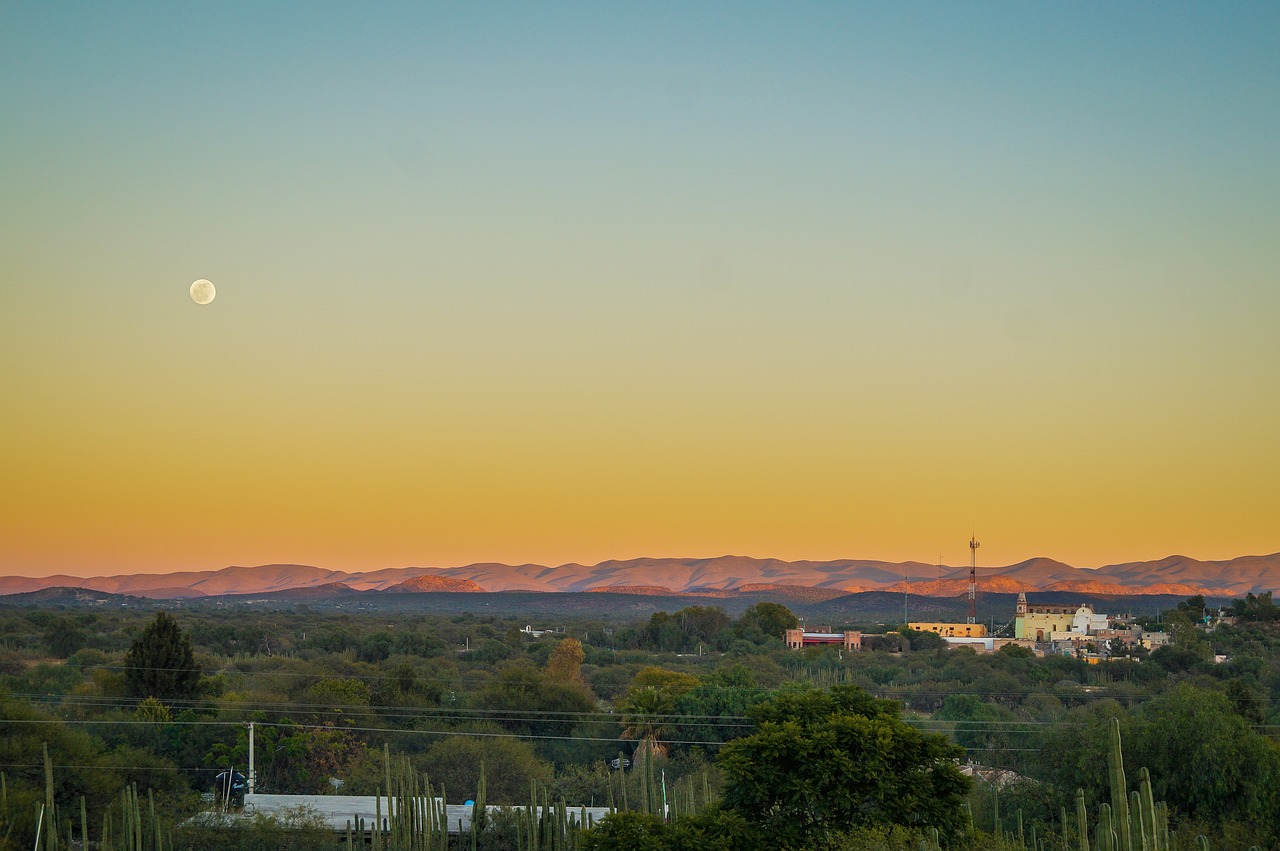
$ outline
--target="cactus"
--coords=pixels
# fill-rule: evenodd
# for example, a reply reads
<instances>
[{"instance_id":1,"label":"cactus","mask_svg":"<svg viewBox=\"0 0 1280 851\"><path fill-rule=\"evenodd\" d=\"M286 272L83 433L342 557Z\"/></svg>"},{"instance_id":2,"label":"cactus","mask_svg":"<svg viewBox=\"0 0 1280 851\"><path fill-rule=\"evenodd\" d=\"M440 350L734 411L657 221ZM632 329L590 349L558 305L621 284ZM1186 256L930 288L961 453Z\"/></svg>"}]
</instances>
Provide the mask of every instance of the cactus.
<instances>
[{"instance_id":1,"label":"cactus","mask_svg":"<svg viewBox=\"0 0 1280 851\"><path fill-rule=\"evenodd\" d=\"M1120 845L1115 851L1134 851L1130 827L1129 804L1126 779L1123 762L1123 756L1118 718L1113 718L1110 727L1110 748L1109 759L1113 822L1113 828L1119 835Z\"/></svg>"},{"instance_id":2,"label":"cactus","mask_svg":"<svg viewBox=\"0 0 1280 851\"><path fill-rule=\"evenodd\" d=\"M487 815L486 804L487 784L485 770L485 765L481 761L480 774L472 817L473 826L478 822L481 830L485 827Z\"/></svg>"},{"instance_id":3,"label":"cactus","mask_svg":"<svg viewBox=\"0 0 1280 851\"><path fill-rule=\"evenodd\" d=\"M993 801L993 831L999 840L1001 836L1001 828L999 812L999 790L994 786L992 787Z\"/></svg>"},{"instance_id":4,"label":"cactus","mask_svg":"<svg viewBox=\"0 0 1280 851\"><path fill-rule=\"evenodd\" d=\"M1137 791L1129 792L1130 835L1135 851L1149 851L1149 839L1146 834L1142 818L1141 796Z\"/></svg>"},{"instance_id":5,"label":"cactus","mask_svg":"<svg viewBox=\"0 0 1280 851\"><path fill-rule=\"evenodd\" d=\"M1076 827L1080 851L1089 851L1089 833L1086 802L1083 789L1077 789L1076 798Z\"/></svg>"},{"instance_id":6,"label":"cactus","mask_svg":"<svg viewBox=\"0 0 1280 851\"><path fill-rule=\"evenodd\" d=\"M45 851L57 851L58 843L56 828L52 765L48 751L47 741L43 746L43 758L46 784L45 795L44 825L45 829Z\"/></svg>"},{"instance_id":7,"label":"cactus","mask_svg":"<svg viewBox=\"0 0 1280 851\"><path fill-rule=\"evenodd\" d=\"M530 806L527 812L528 820L527 830L528 839L527 848L531 851L539 851L539 846L537 830L538 821L537 817L538 809L537 789L536 781L530 779Z\"/></svg>"}]
</instances>

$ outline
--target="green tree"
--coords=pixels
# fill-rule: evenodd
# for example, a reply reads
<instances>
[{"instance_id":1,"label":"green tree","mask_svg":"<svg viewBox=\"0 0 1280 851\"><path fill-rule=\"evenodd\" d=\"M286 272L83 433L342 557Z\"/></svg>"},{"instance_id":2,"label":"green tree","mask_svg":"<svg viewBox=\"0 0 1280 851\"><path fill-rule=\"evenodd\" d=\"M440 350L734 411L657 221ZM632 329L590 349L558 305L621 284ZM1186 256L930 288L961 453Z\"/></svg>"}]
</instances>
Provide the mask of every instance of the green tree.
<instances>
[{"instance_id":1,"label":"green tree","mask_svg":"<svg viewBox=\"0 0 1280 851\"><path fill-rule=\"evenodd\" d=\"M659 816L635 812L622 811L607 816L597 827L583 835L580 846L586 851L770 851L775 847L767 837L759 835L748 821L737 814L717 807L712 807L696 813L680 817L665 825Z\"/></svg>"},{"instance_id":2,"label":"green tree","mask_svg":"<svg viewBox=\"0 0 1280 851\"><path fill-rule=\"evenodd\" d=\"M1276 606L1272 598L1272 592L1268 591L1255 596L1252 592L1248 593L1244 599L1233 600L1232 604L1233 614L1243 621L1255 621L1268 622L1280 620L1280 607Z\"/></svg>"},{"instance_id":3,"label":"green tree","mask_svg":"<svg viewBox=\"0 0 1280 851\"><path fill-rule=\"evenodd\" d=\"M997 704L985 702L975 695L947 695L941 709L934 715L934 719L956 722L953 732L956 742L967 749L983 751L979 758L991 764L1008 764L1007 752L1025 741L1025 730L1010 730L1010 722L1015 720L1014 712L1005 707Z\"/></svg>"},{"instance_id":4,"label":"green tree","mask_svg":"<svg viewBox=\"0 0 1280 851\"><path fill-rule=\"evenodd\" d=\"M459 802L476 796L482 764L485 768L486 794L489 802L504 805L527 803L531 780L544 784L552 778L551 766L537 758L531 745L523 740L494 735L491 731L481 738L462 735L451 735L431 745L424 756L425 766L432 784L443 783L450 801Z\"/></svg>"},{"instance_id":5,"label":"green tree","mask_svg":"<svg viewBox=\"0 0 1280 851\"><path fill-rule=\"evenodd\" d=\"M360 643L357 649L357 658L365 662L373 663L380 662L388 658L393 651L395 639L390 633L384 630L376 632L364 638Z\"/></svg>"},{"instance_id":6,"label":"green tree","mask_svg":"<svg viewBox=\"0 0 1280 851\"><path fill-rule=\"evenodd\" d=\"M597 826L582 837L582 848L586 851L662 851L666 845L666 828L657 816L639 812L621 811L609 815Z\"/></svg>"},{"instance_id":7,"label":"green tree","mask_svg":"<svg viewBox=\"0 0 1280 851\"><path fill-rule=\"evenodd\" d=\"M759 630L767 636L782 640L786 629L795 629L798 625L798 619L787 607L780 604L769 602L761 602L752 606L745 611L739 622L739 626L745 629L753 627Z\"/></svg>"},{"instance_id":8,"label":"green tree","mask_svg":"<svg viewBox=\"0 0 1280 851\"><path fill-rule=\"evenodd\" d=\"M354 775L366 751L365 743L348 730L333 727L295 726L285 718L281 726L260 726L256 733L257 789L273 793L314 794L332 792L331 778L347 780ZM221 770L237 768L242 771L248 760L247 733L242 732L233 743L214 742L203 759L206 766Z\"/></svg>"},{"instance_id":9,"label":"green tree","mask_svg":"<svg viewBox=\"0 0 1280 851\"><path fill-rule=\"evenodd\" d=\"M371 704L371 694L368 685L360 680L346 678L326 677L310 685L303 694L303 700L311 709L310 718L325 723L332 723L335 718L340 718ZM350 723L350 718L345 718L344 723Z\"/></svg>"},{"instance_id":10,"label":"green tree","mask_svg":"<svg viewBox=\"0 0 1280 851\"><path fill-rule=\"evenodd\" d=\"M670 738L670 727L674 712L674 700L660 689L652 686L645 686L638 689L633 689L619 706L621 712L622 734L624 738L637 740L637 751L647 749L652 755L665 756L669 750L665 740Z\"/></svg>"},{"instance_id":11,"label":"green tree","mask_svg":"<svg viewBox=\"0 0 1280 851\"><path fill-rule=\"evenodd\" d=\"M905 626L899 629L900 634L904 635L908 640L911 651L922 651L942 649L946 647L946 643L940 634L929 630L917 631Z\"/></svg>"},{"instance_id":12,"label":"green tree","mask_svg":"<svg viewBox=\"0 0 1280 851\"><path fill-rule=\"evenodd\" d=\"M1203 632L1197 628L1195 621L1183 610L1178 609L1165 613L1164 624L1171 637L1173 646L1178 649L1189 651L1201 659L1207 659L1211 654L1210 646Z\"/></svg>"},{"instance_id":13,"label":"green tree","mask_svg":"<svg viewBox=\"0 0 1280 851\"><path fill-rule=\"evenodd\" d=\"M642 633L642 642L645 647L662 652L675 652L685 649L688 642L688 637L681 627L679 619L674 615L660 611L652 614L648 623Z\"/></svg>"},{"instance_id":14,"label":"green tree","mask_svg":"<svg viewBox=\"0 0 1280 851\"><path fill-rule=\"evenodd\" d=\"M1142 705L1125 730L1126 760L1150 770L1156 799L1165 799L1170 806L1190 815L1212 821L1229 819L1280 826L1280 745L1250 729L1249 722L1235 710L1228 695L1182 683Z\"/></svg>"},{"instance_id":15,"label":"green tree","mask_svg":"<svg viewBox=\"0 0 1280 851\"><path fill-rule=\"evenodd\" d=\"M59 658L66 658L88 645L88 635L75 624L65 619L58 619L50 623L45 631L44 640L52 655Z\"/></svg>"},{"instance_id":16,"label":"green tree","mask_svg":"<svg viewBox=\"0 0 1280 851\"><path fill-rule=\"evenodd\" d=\"M1185 600L1177 604L1176 609L1184 613L1193 621L1199 621L1203 619L1205 615L1206 606L1205 599L1202 595L1196 595Z\"/></svg>"},{"instance_id":17,"label":"green tree","mask_svg":"<svg viewBox=\"0 0 1280 851\"><path fill-rule=\"evenodd\" d=\"M580 642L576 638L568 637L558 642L549 656L544 669L547 676L554 682L587 688L586 683L581 674L581 666L585 659L585 652Z\"/></svg>"},{"instance_id":18,"label":"green tree","mask_svg":"<svg viewBox=\"0 0 1280 851\"><path fill-rule=\"evenodd\" d=\"M1252 724L1260 725L1266 722L1266 708L1269 700L1268 696L1257 687L1255 679L1251 678L1236 678L1229 680L1225 683L1225 692L1237 713L1248 722Z\"/></svg>"},{"instance_id":19,"label":"green tree","mask_svg":"<svg viewBox=\"0 0 1280 851\"><path fill-rule=\"evenodd\" d=\"M669 748L664 740L669 738L677 700L697 686L699 681L691 675L670 671L654 666L649 666L640 670L634 678L626 696L617 705L621 718L623 737L638 740L638 748L646 748L655 755L664 756Z\"/></svg>"},{"instance_id":20,"label":"green tree","mask_svg":"<svg viewBox=\"0 0 1280 851\"><path fill-rule=\"evenodd\" d=\"M555 681L528 659L520 659L503 665L497 676L475 695L477 708L491 711L494 720L513 732L543 736L569 736L581 717L595 709L595 701L586 685Z\"/></svg>"},{"instance_id":21,"label":"green tree","mask_svg":"<svg viewBox=\"0 0 1280 851\"><path fill-rule=\"evenodd\" d=\"M190 636L182 630L176 620L164 612L159 612L132 644L125 657L126 683L130 696L137 698L154 697L162 701L189 700L197 695L200 683L201 673L195 662Z\"/></svg>"},{"instance_id":22,"label":"green tree","mask_svg":"<svg viewBox=\"0 0 1280 851\"><path fill-rule=\"evenodd\" d=\"M1048 781L1060 791L1060 804L1069 804L1071 788L1083 788L1090 810L1108 800L1107 771L1108 726L1113 718L1120 719L1125 763L1131 778L1140 766L1150 770L1155 800L1165 800L1173 813L1201 824L1203 829L1218 831L1230 823L1268 826L1274 843L1280 824L1280 745L1253 730L1223 692L1180 683L1129 711L1107 698L1071 711L1062 722L1047 728L1036 760L1027 766L1037 779Z\"/></svg>"},{"instance_id":23,"label":"green tree","mask_svg":"<svg viewBox=\"0 0 1280 851\"><path fill-rule=\"evenodd\" d=\"M731 622L729 616L719 607L689 606L675 613L683 632L696 642L710 642L721 632L728 628Z\"/></svg>"},{"instance_id":24,"label":"green tree","mask_svg":"<svg viewBox=\"0 0 1280 851\"><path fill-rule=\"evenodd\" d=\"M683 717L681 739L700 742L722 742L751 731L748 724L742 720L750 706L762 698L763 690L755 687L753 675L747 667L741 664L706 675L698 685L676 699L673 711Z\"/></svg>"},{"instance_id":25,"label":"green tree","mask_svg":"<svg viewBox=\"0 0 1280 851\"><path fill-rule=\"evenodd\" d=\"M783 691L749 710L759 726L754 734L727 743L718 760L726 778L724 805L777 839L780 847L801 848L828 834L869 826L899 825L921 829L937 827L947 842L959 838L964 829L963 803L970 784L957 765L965 752L939 735L924 733L903 722L897 702L876 699L855 686L837 686L828 691L805 690Z\"/></svg>"}]
</instances>

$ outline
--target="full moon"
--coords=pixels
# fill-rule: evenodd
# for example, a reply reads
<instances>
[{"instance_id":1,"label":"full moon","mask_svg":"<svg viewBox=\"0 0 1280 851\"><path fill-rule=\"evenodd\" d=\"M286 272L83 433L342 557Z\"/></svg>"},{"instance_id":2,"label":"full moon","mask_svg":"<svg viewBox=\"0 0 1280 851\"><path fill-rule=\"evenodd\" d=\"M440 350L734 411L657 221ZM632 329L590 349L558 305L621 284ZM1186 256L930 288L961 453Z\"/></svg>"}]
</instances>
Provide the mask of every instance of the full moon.
<instances>
[{"instance_id":1,"label":"full moon","mask_svg":"<svg viewBox=\"0 0 1280 851\"><path fill-rule=\"evenodd\" d=\"M203 279L195 281L190 288L190 296L197 304L204 305L208 304L214 300L216 293L214 285L209 280Z\"/></svg>"}]
</instances>

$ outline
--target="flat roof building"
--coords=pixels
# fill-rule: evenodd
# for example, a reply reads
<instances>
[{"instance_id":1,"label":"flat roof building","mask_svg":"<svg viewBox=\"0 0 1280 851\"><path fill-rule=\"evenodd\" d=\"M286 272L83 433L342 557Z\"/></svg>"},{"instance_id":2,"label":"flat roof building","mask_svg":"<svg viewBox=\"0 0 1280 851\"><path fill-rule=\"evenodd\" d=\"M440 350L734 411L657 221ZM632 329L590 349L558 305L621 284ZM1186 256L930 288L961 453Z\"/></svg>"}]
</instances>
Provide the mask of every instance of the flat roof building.
<instances>
[{"instance_id":1,"label":"flat roof building","mask_svg":"<svg viewBox=\"0 0 1280 851\"><path fill-rule=\"evenodd\" d=\"M787 647L791 649L801 649L806 646L829 645L838 645L848 650L861 650L861 631L846 631L841 633L831 632L808 632L801 629L787 629L784 638Z\"/></svg>"},{"instance_id":2,"label":"flat roof building","mask_svg":"<svg viewBox=\"0 0 1280 851\"><path fill-rule=\"evenodd\" d=\"M928 631L936 633L945 638L985 638L988 630L984 624L976 623L947 623L925 622L914 622L906 624L910 629L920 632Z\"/></svg>"}]
</instances>

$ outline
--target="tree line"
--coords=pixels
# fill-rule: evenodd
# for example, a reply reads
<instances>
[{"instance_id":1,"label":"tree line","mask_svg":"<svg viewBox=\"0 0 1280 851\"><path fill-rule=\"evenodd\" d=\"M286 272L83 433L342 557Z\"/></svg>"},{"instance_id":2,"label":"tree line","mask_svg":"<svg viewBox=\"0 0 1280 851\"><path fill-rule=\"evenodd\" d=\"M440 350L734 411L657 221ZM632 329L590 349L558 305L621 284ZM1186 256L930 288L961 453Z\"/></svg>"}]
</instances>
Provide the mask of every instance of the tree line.
<instances>
[{"instance_id":1,"label":"tree line","mask_svg":"<svg viewBox=\"0 0 1280 851\"><path fill-rule=\"evenodd\" d=\"M14 847L29 847L44 780L40 754L48 744L58 799L85 799L87 812L100 812L133 784L160 797L166 812L192 812L216 772L247 767L247 722L255 721L260 791L371 794L380 787L384 747L462 797L473 794L486 765L489 800L498 805L527 802L531 783L568 803L602 805L608 795L640 799L641 777L612 768L612 760L649 761L672 785L699 777L719 804L677 825L639 814L620 819L660 848L710 832L763 834L779 848L862 842L937 842L962 847L1018 834L1061 838L1063 810L1075 810L1077 791L1092 813L1107 797L1108 725L1116 719L1128 760L1149 769L1153 794L1168 805L1175 834L1199 833L1266 848L1277 840L1279 761L1272 725L1280 724L1280 635L1268 594L1238 601L1238 621L1207 632L1187 605L1164 615L1174 642L1142 659L1091 665L1069 657L1036 658L1012 649L989 655L950 649L904 628L894 648L851 654L824 648L788 651L779 639L795 617L779 604L761 604L735 620L715 607L695 606L634 623L582 620L536 639L501 617L325 614L298 610L259 613L0 610L0 831ZM836 754L871 754L870 728L888 742L878 773L913 752L930 765L974 763L978 775L952 798L936 789L927 799L952 801L943 819L901 788L860 797L846 791L871 776L841 756L821 771L815 742L837 742ZM786 814L753 795L791 779L805 811ZM913 801L891 817L872 816L874 799Z\"/></svg>"}]
</instances>

